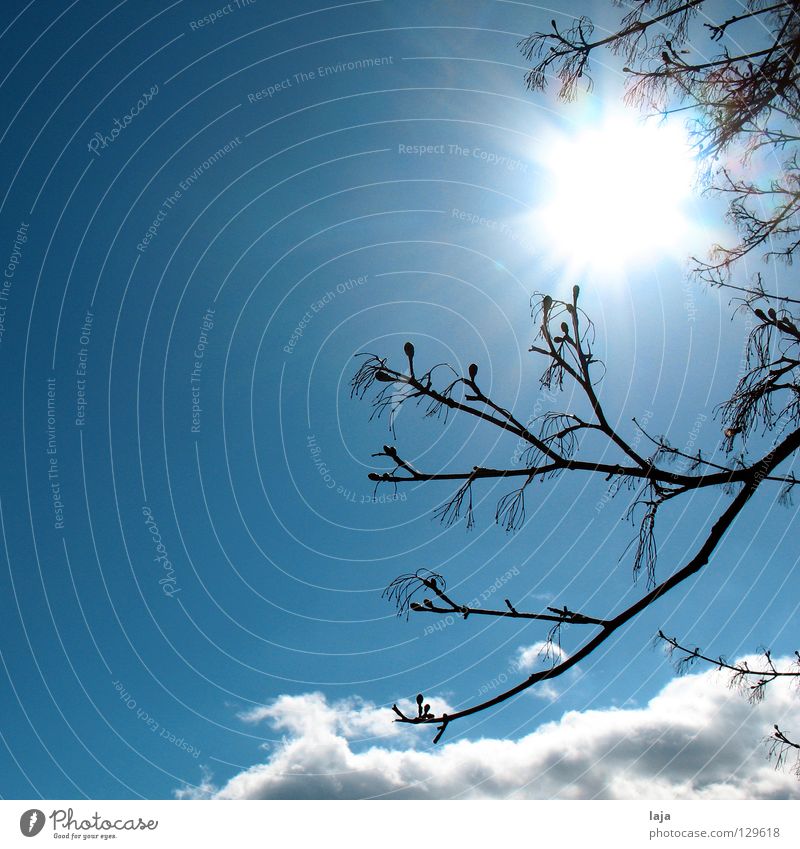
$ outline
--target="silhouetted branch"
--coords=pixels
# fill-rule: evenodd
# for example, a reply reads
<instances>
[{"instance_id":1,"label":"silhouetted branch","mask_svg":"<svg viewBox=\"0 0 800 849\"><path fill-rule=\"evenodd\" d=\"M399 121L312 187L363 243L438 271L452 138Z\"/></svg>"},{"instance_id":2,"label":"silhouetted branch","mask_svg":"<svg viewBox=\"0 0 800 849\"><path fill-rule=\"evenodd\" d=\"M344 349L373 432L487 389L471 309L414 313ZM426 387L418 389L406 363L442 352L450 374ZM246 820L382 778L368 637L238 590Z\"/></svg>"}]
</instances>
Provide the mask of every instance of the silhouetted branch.
<instances>
[{"instance_id":1,"label":"silhouetted branch","mask_svg":"<svg viewBox=\"0 0 800 849\"><path fill-rule=\"evenodd\" d=\"M591 89L590 56L604 48L624 56L629 81L625 100L664 115L689 110L693 113L693 135L698 149L706 158L712 178L710 191L731 194L729 216L741 233L742 241L729 247L717 246L712 263L698 262L696 271L712 285L727 285L727 276L736 262L756 248L767 247L768 254L790 260L800 244L798 165L794 153L800 133L800 75L797 70L800 51L800 7L795 0L763 4L751 3L742 11L718 22L709 19L704 0L694 2L633 0L617 31L595 40L591 21L582 17L564 30L552 21L550 31L535 33L519 43L524 56L533 64L525 80L532 90L544 90L554 74L559 82L559 96L565 100L573 99L581 82ZM790 154L773 180L734 180L725 166L717 168L710 156L737 142L743 161L758 151L771 152L776 163L780 152ZM699 47L703 33L691 24L702 7L706 18L703 25L711 45L718 46L720 53L710 57ZM785 240L783 247L773 246L774 239ZM773 203L766 205L761 201L769 194ZM758 35L751 26L758 19Z\"/></svg>"},{"instance_id":2,"label":"silhouetted branch","mask_svg":"<svg viewBox=\"0 0 800 849\"><path fill-rule=\"evenodd\" d=\"M783 768L791 754L795 754L795 763L792 771L800 778L800 745L792 740L783 733L777 724L773 726L773 732L769 740L769 748L768 757L775 760L775 770Z\"/></svg>"},{"instance_id":3,"label":"silhouetted branch","mask_svg":"<svg viewBox=\"0 0 800 849\"><path fill-rule=\"evenodd\" d=\"M749 334L746 352L747 372L741 377L732 396L719 407L726 435L725 448L730 452L738 435L744 442L759 424L764 432L779 428L784 429L800 421L800 332L791 314L785 309L776 310L770 307L766 313L759 308L752 308L752 314L759 321Z\"/></svg>"},{"instance_id":4,"label":"silhouetted branch","mask_svg":"<svg viewBox=\"0 0 800 849\"><path fill-rule=\"evenodd\" d=\"M658 638L666 643L668 653L673 658L676 671L679 675L688 672L698 661L731 673L730 686L741 691L752 705L763 701L768 686L776 680L785 678L800 680L800 653L795 651L795 661L789 669L780 669L774 664L770 650L763 650L764 663L758 668L752 668L745 660L733 664L726 661L724 657L713 658L705 654L698 648L691 649L682 645L675 637L668 637L659 629ZM769 759L775 761L775 768L780 769L784 767L789 756L800 751L800 745L792 740L782 732L778 725L774 725L772 734L767 738ZM800 753L798 755L793 771L800 777Z\"/></svg>"},{"instance_id":5,"label":"silhouetted branch","mask_svg":"<svg viewBox=\"0 0 800 849\"><path fill-rule=\"evenodd\" d=\"M551 622L559 624L592 625L604 625L606 621L570 610L566 605L562 608L547 607L548 613L538 613L519 611L506 599L507 610L495 610L456 603L445 592L446 588L443 578L439 575L435 575L436 581L414 572L414 576L402 576L402 579L416 578L420 588L428 589L440 599L441 605L434 604L429 598L424 598L422 603L409 600L407 606L398 609L398 613L408 610L421 613L458 614L465 620L471 615L500 617L512 619L525 619ZM401 579L395 579L390 586L391 589ZM388 589L385 593L394 599L394 594L389 594Z\"/></svg>"},{"instance_id":6,"label":"silhouetted branch","mask_svg":"<svg viewBox=\"0 0 800 849\"><path fill-rule=\"evenodd\" d=\"M655 537L655 522L657 510L662 502L655 500L643 502L646 508L644 515L641 521L638 536L635 541L635 549L633 567L634 578L638 577L643 568L646 570L648 588L655 585L655 569L657 558L657 547Z\"/></svg>"},{"instance_id":7,"label":"silhouetted branch","mask_svg":"<svg viewBox=\"0 0 800 849\"><path fill-rule=\"evenodd\" d=\"M456 492L453 497L435 511L434 515L443 522L446 526L450 526L460 519L463 513L466 520L467 529L471 529L474 525L474 519L472 493L472 485L474 478L470 476L466 481Z\"/></svg>"},{"instance_id":8,"label":"silhouetted branch","mask_svg":"<svg viewBox=\"0 0 800 849\"><path fill-rule=\"evenodd\" d=\"M590 57L606 48L626 58L627 100L665 114L684 111L693 118L694 145L708 166L708 192L724 198L738 235L735 245L716 245L708 260L694 260L695 275L711 285L731 288L750 325L743 368L731 397L717 407L723 438L709 449L675 448L665 435L652 436L634 420L641 433L629 442L612 423L597 394L606 366L595 357L595 327L579 305L579 287L562 301L538 292L531 303L536 334L529 351L544 359L539 383L546 394L571 388L577 409L548 411L527 421L484 391L474 362L464 375L443 364L419 374L414 345L404 345L407 363L398 371L377 355L366 355L352 382L352 395L363 399L374 388L372 417L387 416L393 433L397 410L410 400L423 405L427 416L467 415L514 437L519 445L508 467L494 468L484 463L454 471L426 471L388 445L374 456L388 458L392 468L369 476L376 484L447 481L459 487L435 513L446 525L465 517L469 528L473 523L473 488L486 479L514 479L517 485L496 504L495 521L510 532L524 524L530 483L567 472L603 474L610 498L626 487L632 492L627 516L640 522L632 544L634 575L647 574L647 592L622 611L602 619L552 607L545 613L526 613L505 599L506 609L486 610L453 602L440 575L423 570L396 579L386 590L401 612L477 615L549 622L546 640L555 662L489 699L448 715L435 716L420 694L416 716L407 716L395 706L396 721L437 726L436 743L452 721L493 707L540 682L560 676L587 657L621 627L705 567L729 527L764 481L782 483L780 498L788 503L798 482L794 472L776 468L800 449L800 298L765 290L759 273L746 285L732 277L739 261L756 252L791 262L800 245L800 2L749 3L722 20L696 20L705 0L631 0L617 30L597 39L591 20L581 16L565 27L553 20L547 32L534 34L519 44L532 66L526 81L531 88L544 89L553 74L558 78L561 98L574 98L579 83L591 87ZM719 485L732 501L714 522L694 556L659 583L656 574L656 518L662 505L692 491ZM662 635L685 666L698 661L711 662L732 673L732 681L758 700L771 681L788 673L775 668L767 651L763 669L711 659ZM559 651L562 627L577 624L591 628L591 636L569 657ZM798 746L775 726L772 754L780 761ZM777 174L753 168L742 178L716 157L728 148L738 168L766 164ZM718 52L709 56L695 41L699 31ZM653 448L649 456L638 450L642 434ZM718 448L733 456L721 462L715 459ZM762 441L768 437L773 448L765 455ZM759 452L755 463L747 451Z\"/></svg>"},{"instance_id":9,"label":"silhouetted branch","mask_svg":"<svg viewBox=\"0 0 800 849\"><path fill-rule=\"evenodd\" d=\"M780 678L791 678L800 680L800 653L794 652L797 659L793 669L780 670L774 665L770 650L763 651L764 665L759 669L753 669L744 661L738 664L730 664L722 656L715 658L706 655L698 648L690 649L680 644L675 637L668 637L660 629L657 637L666 642L670 656L679 655L675 663L676 672L684 673L699 660L731 673L731 686L744 691L752 704L762 701L767 685ZM748 683L750 679L756 679L753 684Z\"/></svg>"},{"instance_id":10,"label":"silhouetted branch","mask_svg":"<svg viewBox=\"0 0 800 849\"><path fill-rule=\"evenodd\" d=\"M447 716L426 718L424 722L442 722L442 727L437 735L437 741L449 723L497 705L541 682L561 676L593 652L621 627L706 566L712 554L730 526L752 496L767 474L800 447L800 429L796 429L752 468L749 478L728 507L715 522L704 542L690 561L648 592L640 599L612 618L605 621L597 633L570 656L551 668L534 673L513 687L485 701ZM421 718L406 717L396 720L414 724L421 722Z\"/></svg>"},{"instance_id":11,"label":"silhouetted branch","mask_svg":"<svg viewBox=\"0 0 800 849\"><path fill-rule=\"evenodd\" d=\"M525 79L530 89L544 89L550 73L554 70L561 83L559 95L563 100L571 100L575 97L579 80L585 80L587 91L592 89L592 80L588 72L590 53L602 47L608 47L615 51L624 51L632 59L650 29L669 21L678 28L685 27L692 10L705 0L690 0L679 4L668 4L668 10L661 14L645 18L644 2L640 4L641 10L634 9L623 20L621 29L610 36L591 41L594 30L593 23L586 17L580 18L564 32L560 31L555 20L551 21L552 32L535 34L522 40L519 44L525 58L531 61L537 60Z\"/></svg>"},{"instance_id":12,"label":"silhouetted branch","mask_svg":"<svg viewBox=\"0 0 800 849\"><path fill-rule=\"evenodd\" d=\"M530 482L567 471L598 473L615 482L615 492L622 481L641 482L642 488L628 510L629 519L638 505L645 508L633 546L633 577L645 570L649 587L655 585L657 551L655 521L659 505L687 492L711 486L733 486L747 481L751 471L742 460L729 467L706 460L699 451L694 455L673 448L665 438L645 435L657 448L654 456L644 457L612 428L595 391L593 370L599 362L592 352L594 329L591 321L578 306L579 288L574 286L571 301L558 301L547 295L537 295L533 311L541 344L530 349L547 360L540 382L545 389L562 388L565 378L576 383L590 405L591 418L568 412L547 412L526 426L511 411L488 396L477 383L478 365L470 364L466 378L457 376L440 390L433 383L434 366L419 379L413 374L414 352L406 342L409 374L390 367L386 359L368 354L352 380L352 395L363 398L371 387L381 383L373 410L395 409L408 400L429 400L429 411L444 408L470 414L523 440L529 446L521 458L534 462L521 468L474 466L467 471L426 472L401 456L396 447L388 445L372 456L389 458L394 465L390 471L369 473L375 484L441 481L460 482L460 486L433 514L448 527L463 518L468 529L475 525L473 486L484 479L523 478L522 484L499 498L494 521L510 532L520 529L526 518L525 494ZM755 423L762 422L766 431L780 420L785 424L800 424L800 392L793 382L794 369L800 362L789 355L800 345L800 332L786 310L764 312L750 306L751 314L759 320L748 349L748 361L752 366L729 401L721 406L726 450L730 451L737 436L745 443ZM580 455L581 437L588 432L604 435L633 465L584 459ZM788 503L797 481L792 473L787 476L767 475L768 479L785 484L781 499ZM692 464L681 470L659 466L659 459L686 458ZM771 332L785 339L780 359L771 359ZM787 389L791 394L788 402L775 411L772 395Z\"/></svg>"},{"instance_id":13,"label":"silhouetted branch","mask_svg":"<svg viewBox=\"0 0 800 849\"><path fill-rule=\"evenodd\" d=\"M413 598L420 591L427 589L437 592L438 586L443 591L446 587L446 582L443 576L428 569L419 569L413 573L404 574L394 579L384 591L383 596L396 604L398 616L403 615L407 618L409 610L414 608Z\"/></svg>"}]
</instances>

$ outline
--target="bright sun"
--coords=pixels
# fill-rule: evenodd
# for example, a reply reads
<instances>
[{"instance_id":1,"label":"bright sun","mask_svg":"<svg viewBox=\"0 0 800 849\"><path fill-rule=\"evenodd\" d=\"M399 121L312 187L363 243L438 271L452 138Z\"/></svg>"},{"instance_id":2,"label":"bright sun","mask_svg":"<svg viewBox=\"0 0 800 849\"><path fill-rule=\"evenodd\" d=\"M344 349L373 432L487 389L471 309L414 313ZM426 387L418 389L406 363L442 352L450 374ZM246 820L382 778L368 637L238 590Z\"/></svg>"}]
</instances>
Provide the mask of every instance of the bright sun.
<instances>
[{"instance_id":1,"label":"bright sun","mask_svg":"<svg viewBox=\"0 0 800 849\"><path fill-rule=\"evenodd\" d=\"M616 117L601 124L555 140L541 157L546 175L545 196L537 217L542 231L557 260L566 263L572 273L591 269L603 272L618 271L677 252L686 241L689 221L685 208L695 179L696 165L684 131L679 127L640 122L627 117Z\"/></svg>"}]
</instances>

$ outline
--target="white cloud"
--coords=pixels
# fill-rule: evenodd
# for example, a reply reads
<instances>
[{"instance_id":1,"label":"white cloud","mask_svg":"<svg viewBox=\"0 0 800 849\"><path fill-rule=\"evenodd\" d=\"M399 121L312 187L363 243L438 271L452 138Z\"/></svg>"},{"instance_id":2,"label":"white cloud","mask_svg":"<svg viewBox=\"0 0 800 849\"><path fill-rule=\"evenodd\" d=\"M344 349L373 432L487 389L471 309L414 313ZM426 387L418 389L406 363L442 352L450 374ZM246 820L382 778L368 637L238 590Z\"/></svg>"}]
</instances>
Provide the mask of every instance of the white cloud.
<instances>
[{"instance_id":1,"label":"white cloud","mask_svg":"<svg viewBox=\"0 0 800 849\"><path fill-rule=\"evenodd\" d=\"M539 641L528 646L520 646L510 666L510 672L530 672L543 669L564 661L569 658L569 654L554 642ZM528 691L532 697L550 702L556 702L561 696L564 689L572 685L581 676L578 667L574 667L557 679L543 681ZM560 682L561 686L557 685L556 681Z\"/></svg>"},{"instance_id":2,"label":"white cloud","mask_svg":"<svg viewBox=\"0 0 800 849\"><path fill-rule=\"evenodd\" d=\"M800 798L800 782L790 769L775 771L762 743L776 721L786 731L800 734L800 700L796 691L778 681L770 686L765 701L755 707L726 686L726 679L714 671L674 679L643 708L573 711L518 740L456 740L430 748L428 730L390 723L391 712L354 698L330 703L319 693L282 697L243 716L250 722L266 722L287 735L263 763L253 766L218 787L206 776L200 787L178 791L179 797L254 798L493 798L726 799ZM409 703L402 706L408 714L414 706Z\"/></svg>"},{"instance_id":3,"label":"white cloud","mask_svg":"<svg viewBox=\"0 0 800 849\"><path fill-rule=\"evenodd\" d=\"M323 694L316 692L296 696L282 695L270 703L240 714L240 718L248 722L266 721L277 730L289 732L291 739L305 738L336 737L363 741L375 738L383 739L404 736L404 743L413 745L417 735L408 733L412 730L407 724L391 722L393 714L384 707L379 707L355 696L329 703ZM427 700L434 714L439 715L443 712L452 712L452 708L440 697ZM417 704L408 700L401 700L396 704L404 714L413 716L417 714Z\"/></svg>"},{"instance_id":4,"label":"white cloud","mask_svg":"<svg viewBox=\"0 0 800 849\"><path fill-rule=\"evenodd\" d=\"M543 665L551 665L568 659L568 654L556 643L540 641L528 646L521 646L517 651L517 656L515 660L516 668L521 671L531 671L535 668Z\"/></svg>"}]
</instances>

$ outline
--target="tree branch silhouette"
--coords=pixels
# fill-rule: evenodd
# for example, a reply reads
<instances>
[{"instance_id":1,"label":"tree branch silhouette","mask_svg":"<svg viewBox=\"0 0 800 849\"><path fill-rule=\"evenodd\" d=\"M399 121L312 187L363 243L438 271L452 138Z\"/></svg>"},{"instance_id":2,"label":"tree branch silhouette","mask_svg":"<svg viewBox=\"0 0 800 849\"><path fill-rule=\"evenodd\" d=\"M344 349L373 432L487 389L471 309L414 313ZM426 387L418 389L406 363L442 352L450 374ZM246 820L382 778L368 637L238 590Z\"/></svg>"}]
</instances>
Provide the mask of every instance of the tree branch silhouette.
<instances>
[{"instance_id":1,"label":"tree branch silhouette","mask_svg":"<svg viewBox=\"0 0 800 849\"><path fill-rule=\"evenodd\" d=\"M396 413L411 401L427 416L447 420L450 415L473 419L514 437L524 448L508 466L469 465L453 470L424 470L408 452L390 444L372 456L388 460L388 467L368 474L376 486L441 482L458 486L434 514L443 522L475 524L473 490L487 480L507 480L515 487L498 500L494 522L511 532L524 525L529 484L571 472L603 476L614 494L627 485L634 494L626 516L639 525L631 544L634 578L646 574L646 589L636 602L618 611L576 611L567 606L522 612L506 598L506 609L484 609L459 603L448 593L443 575L423 569L397 577L385 591L403 615L487 616L547 623L549 642L568 626L586 629L584 642L568 656L556 652L552 666L529 675L499 694L448 715L435 715L419 694L417 715L406 715L395 705L396 722L436 726L436 743L452 722L491 708L541 682L557 678L587 658L621 628L706 568L727 532L762 484L780 484L780 499L789 504L798 481L793 470L779 468L800 450L800 298L782 291L768 291L759 273L744 281L737 278L742 260L754 252L790 263L800 244L800 100L800 0L764 4L752 0L738 13L717 22L697 21L706 0L633 0L615 32L596 39L592 22L585 16L522 40L520 47L532 66L525 80L532 90L544 90L555 77L562 100L574 99L580 86L591 89L591 60L598 51L609 50L625 59L628 103L663 116L683 111L691 122L694 143L707 166L707 191L725 199L738 242L713 246L707 260L693 259L693 273L703 282L730 290L734 308L750 322L743 369L730 396L715 408L723 428L722 455L674 448L665 434L650 433L636 421L641 435L629 442L612 423L596 389L607 371L595 354L595 327L580 305L580 288L564 301L540 292L532 300L535 337L529 351L543 362L539 386L550 392L571 388L575 400L572 409L548 411L528 422L483 388L476 363L464 375L445 363L420 371L412 343L403 346L407 363L396 369L385 356L365 353L352 381L351 396L372 399L372 418L386 417L393 437ZM660 579L656 535L660 507L676 498L711 487L720 487L732 500L714 519L693 556ZM748 670L706 656L660 634L686 662L712 662L761 693L784 672L773 669L768 653L764 670ZM798 745L775 726L772 756L782 763ZM723 154L731 154L742 174L726 165ZM778 174L759 166L779 161Z\"/></svg>"},{"instance_id":2,"label":"tree branch silhouette","mask_svg":"<svg viewBox=\"0 0 800 849\"><path fill-rule=\"evenodd\" d=\"M430 715L411 717L405 715L395 707L399 721L414 724L437 724L439 728L434 742L438 742L449 723L495 706L541 682L559 677L592 653L622 626L706 566L713 552L730 526L768 473L800 447L800 429L797 429L750 469L748 479L743 488L729 506L718 518L706 539L691 560L637 601L613 617L603 622L598 632L568 658L548 669L534 673L519 683L492 698L452 714Z\"/></svg>"},{"instance_id":3,"label":"tree branch silhouette","mask_svg":"<svg viewBox=\"0 0 800 849\"><path fill-rule=\"evenodd\" d=\"M559 95L566 100L574 99L581 84L591 90L591 57L603 48L624 56L628 78L626 101L664 116L676 111L692 110L694 141L712 167L716 157L736 142L737 156L745 166L755 154L768 154L781 162L780 173L771 179L734 178L727 167L711 168L709 191L730 197L728 216L742 235L737 245L714 245L710 260L695 259L695 274L715 286L728 286L736 262L753 251L766 246L768 255L791 261L800 243L800 169L794 149L800 136L800 76L796 70L800 49L800 6L799 2L746 3L746 11L718 23L703 22L706 46L722 50L711 59L705 58L704 39L692 24L706 1L684 2L665 0L657 4L658 15L647 0L633 2L615 33L592 41L593 26L587 18L580 18L564 31L552 20L550 31L535 33L521 41L519 46L532 67L525 80L531 90L545 90L553 75L559 80ZM765 38L744 51L741 46L754 41L753 30L744 28L757 19ZM780 248L771 245L776 240L784 243ZM791 154L781 161L781 152Z\"/></svg>"},{"instance_id":4,"label":"tree branch silhouette","mask_svg":"<svg viewBox=\"0 0 800 849\"><path fill-rule=\"evenodd\" d=\"M800 447L800 428L789 434L768 453L754 463L727 468L716 464L718 471L693 474L679 473L657 465L658 456L673 454L704 463L702 456L676 452L662 439L654 441L657 449L653 457L643 458L611 428L593 389L592 365L598 365L577 316L571 326L560 320L563 314L578 316L579 288L574 288L572 302L557 301L545 294L534 311L539 321L538 337L544 343L530 348L548 362L540 380L543 387L562 386L566 377L582 388L595 419L588 422L571 413L543 416L538 435L525 428L513 414L488 397L477 385L477 366L470 366L468 377L456 377L442 390L435 389L430 370L421 378L415 377L410 362L409 373L390 368L386 360L369 354L352 380L352 393L363 398L376 383L384 384L373 403L379 414L390 401L393 409L413 399L424 399L473 416L527 441L541 463L518 469L494 469L475 466L467 472L424 473L399 455L398 449L387 445L375 457L388 457L394 464L393 471L369 474L374 482L464 481L462 485L437 513L448 524L466 512L468 527L472 524L471 486L484 478L525 477L527 481L567 470L600 473L607 478L636 478L644 483L642 495L633 503L646 507L634 550L634 576L645 567L650 591L628 609L609 617L553 610L546 614L521 613L510 607L508 611L485 611L458 604L446 595L443 579L434 573L416 573L397 578L387 593L398 602L398 612L460 613L465 619L472 614L543 620L561 625L594 625L600 630L566 660L535 674L493 698L445 718L429 714L402 718L402 722L439 724L438 740L449 722L492 707L539 682L560 676L595 650L620 627L705 566L729 526L763 480L781 481L790 491L796 483L795 475L773 476L774 469ZM694 558L662 583L656 584L655 520L658 508L665 501L695 489L740 483L740 493L720 516ZM626 465L579 459L568 455L579 449L576 434L590 430L600 432L636 464ZM774 416L763 405L753 412L750 395L738 389L725 409L735 421L744 423L736 432L743 435L759 417L774 425ZM797 328L774 313L758 315L762 326L794 339ZM420 588L430 590L443 604L412 602L411 596ZM758 358L758 348L753 369L741 381L753 380L753 374L773 365ZM508 504L501 499L495 518L500 521ZM457 385L465 387L463 400L453 396ZM558 420L572 423L553 431L552 422ZM571 439L569 452L562 445L567 437ZM800 410L792 407L795 418L800 418Z\"/></svg>"},{"instance_id":5,"label":"tree branch silhouette","mask_svg":"<svg viewBox=\"0 0 800 849\"><path fill-rule=\"evenodd\" d=\"M676 671L680 674L687 673L698 661L731 673L729 686L742 692L751 704L759 703L764 699L767 689L774 681L787 678L800 681L800 652L794 651L795 659L791 667L784 669L777 668L768 649L763 651L764 662L760 668L753 668L745 661L734 664L729 663L721 656L714 658L704 654L698 647L691 649L680 644L677 638L667 636L660 629L656 638L666 643L668 655L673 658ZM794 771L800 778L800 745L789 738L776 724L767 740L769 758L774 760L776 769L782 768L793 751L797 753Z\"/></svg>"}]
</instances>

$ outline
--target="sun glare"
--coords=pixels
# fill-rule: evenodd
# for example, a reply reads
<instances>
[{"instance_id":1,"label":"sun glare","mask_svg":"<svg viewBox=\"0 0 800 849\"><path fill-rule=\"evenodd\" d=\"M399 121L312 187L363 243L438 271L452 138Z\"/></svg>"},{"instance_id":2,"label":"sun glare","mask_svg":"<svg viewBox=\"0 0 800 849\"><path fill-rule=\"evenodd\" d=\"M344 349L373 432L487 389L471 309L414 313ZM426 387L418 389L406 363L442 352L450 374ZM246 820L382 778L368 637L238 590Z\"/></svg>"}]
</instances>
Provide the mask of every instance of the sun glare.
<instances>
[{"instance_id":1,"label":"sun glare","mask_svg":"<svg viewBox=\"0 0 800 849\"><path fill-rule=\"evenodd\" d=\"M696 166L685 132L679 127L618 117L604 123L555 140L541 158L547 178L538 217L541 231L558 260L567 264L572 273L585 270L618 271L680 252L687 239L690 222L685 208L695 180Z\"/></svg>"}]
</instances>

